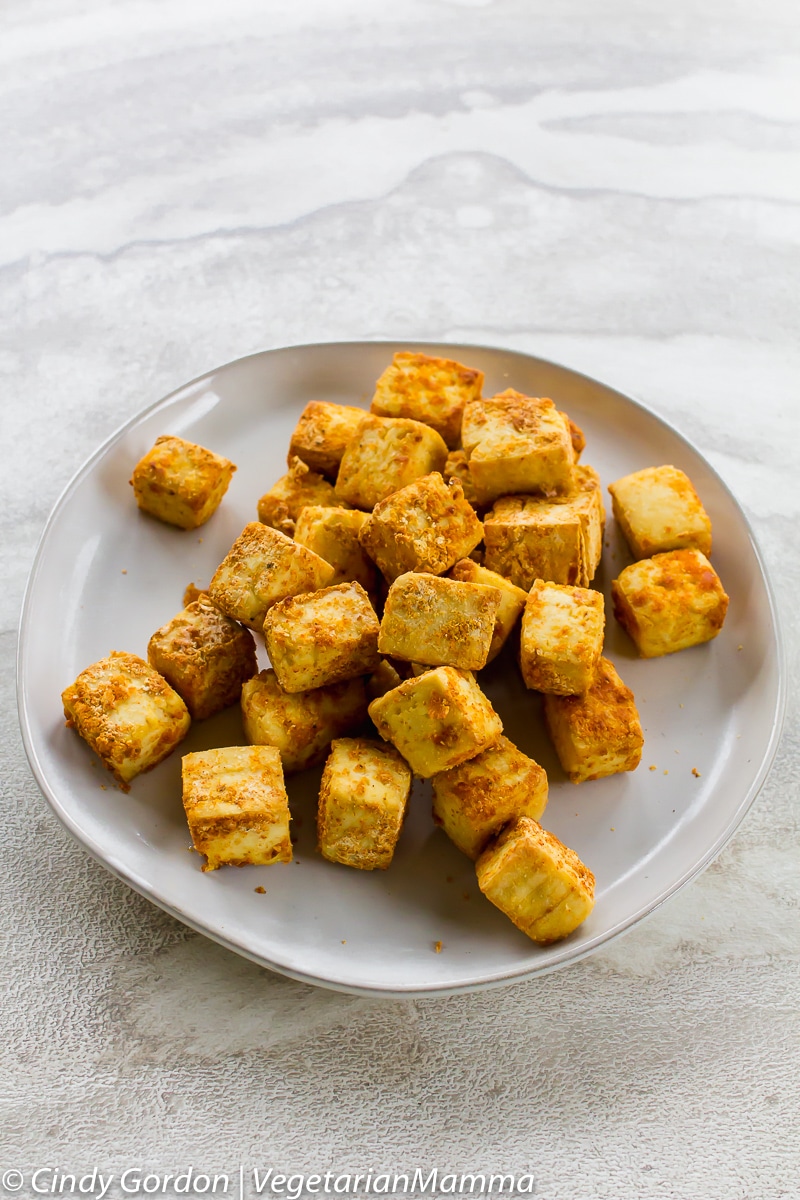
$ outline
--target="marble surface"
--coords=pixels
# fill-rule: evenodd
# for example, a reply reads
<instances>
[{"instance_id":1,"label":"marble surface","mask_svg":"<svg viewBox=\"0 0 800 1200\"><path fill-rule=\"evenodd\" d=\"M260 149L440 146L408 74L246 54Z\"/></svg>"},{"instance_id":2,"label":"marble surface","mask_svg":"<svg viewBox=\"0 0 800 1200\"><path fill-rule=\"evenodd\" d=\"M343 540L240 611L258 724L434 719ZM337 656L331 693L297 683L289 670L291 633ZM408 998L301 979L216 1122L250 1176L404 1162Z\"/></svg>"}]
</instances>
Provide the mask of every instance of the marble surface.
<instances>
[{"instance_id":1,"label":"marble surface","mask_svg":"<svg viewBox=\"0 0 800 1200\"><path fill-rule=\"evenodd\" d=\"M544 1200L678 1198L769 1200L798 1195L798 868L796 800L800 778L796 691L792 687L784 739L766 786L733 840L706 873L625 938L567 971L493 993L434 1001L380 1002L327 993L270 975L187 930L111 877L64 834L36 788L18 737L13 678L18 609L39 532L60 490L95 446L138 409L216 364L271 345L345 338L421 338L497 344L555 358L638 396L689 435L724 477L752 519L777 591L791 682L798 676L800 365L800 20L795 2L577 0L296 1L290 5L253 0L8 0L1 9L0 342L2 449L2 930L0 1170L21 1169L27 1197L34 1168L118 1174L125 1169L411 1170L532 1172Z\"/></svg>"}]
</instances>

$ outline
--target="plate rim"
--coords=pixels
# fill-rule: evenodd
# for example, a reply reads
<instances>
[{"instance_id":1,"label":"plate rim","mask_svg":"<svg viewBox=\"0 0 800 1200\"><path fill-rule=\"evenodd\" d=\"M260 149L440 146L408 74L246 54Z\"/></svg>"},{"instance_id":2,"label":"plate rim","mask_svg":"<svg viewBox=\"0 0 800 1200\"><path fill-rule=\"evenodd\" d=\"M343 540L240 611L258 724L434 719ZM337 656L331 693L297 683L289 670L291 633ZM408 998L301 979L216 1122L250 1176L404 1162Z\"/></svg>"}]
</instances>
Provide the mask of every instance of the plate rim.
<instances>
[{"instance_id":1,"label":"plate rim","mask_svg":"<svg viewBox=\"0 0 800 1200\"><path fill-rule=\"evenodd\" d=\"M772 766L784 731L787 700L787 677L785 643L774 588L755 533L744 507L707 457L672 422L635 396L584 372L550 358L500 346L466 342L382 338L378 339L335 339L273 347L248 354L204 371L133 414L113 431L76 470L57 497L41 531L23 593L17 634L16 689L18 716L24 749L34 778L47 803L66 830L103 867L143 897L185 925L227 949L259 965L296 981L352 995L387 999L442 998L522 983L549 974L583 959L651 916L710 865L732 838L760 793ZM665 428L704 463L735 508L744 525L763 582L769 610L775 649L776 685L770 737L753 781L726 825L712 844L653 902L632 913L570 953L567 938L563 956L539 966L508 969L472 981L410 986L353 984L337 978L320 976L275 962L211 928L155 894L152 886L132 871L110 859L92 836L82 830L51 788L37 754L26 697L25 673L31 600L54 522L69 497L102 457L134 427L162 407L167 407L179 394L245 362L278 354L316 350L326 346L355 349L385 346L390 354L399 349L451 351L453 356L474 351L508 355L557 369L616 395Z\"/></svg>"}]
</instances>

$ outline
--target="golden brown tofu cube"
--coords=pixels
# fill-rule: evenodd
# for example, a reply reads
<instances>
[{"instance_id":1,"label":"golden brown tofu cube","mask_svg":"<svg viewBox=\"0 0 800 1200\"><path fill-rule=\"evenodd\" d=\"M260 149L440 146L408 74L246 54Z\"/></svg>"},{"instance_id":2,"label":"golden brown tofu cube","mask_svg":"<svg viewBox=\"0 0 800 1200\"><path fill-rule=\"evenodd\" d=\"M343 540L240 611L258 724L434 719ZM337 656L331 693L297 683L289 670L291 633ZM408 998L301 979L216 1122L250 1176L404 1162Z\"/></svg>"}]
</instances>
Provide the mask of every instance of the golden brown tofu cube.
<instances>
[{"instance_id":1,"label":"golden brown tofu cube","mask_svg":"<svg viewBox=\"0 0 800 1200\"><path fill-rule=\"evenodd\" d=\"M317 555L275 530L256 521L247 525L213 576L208 591L210 599L226 615L260 631L268 609L278 601L294 595L324 587L333 576L334 568Z\"/></svg>"},{"instance_id":2,"label":"golden brown tofu cube","mask_svg":"<svg viewBox=\"0 0 800 1200\"><path fill-rule=\"evenodd\" d=\"M470 559L462 559L454 565L450 572L451 578L462 581L496 587L501 592L501 599L497 610L491 644L487 660L487 665L495 658L509 638L524 608L527 598L527 592L496 572L489 570Z\"/></svg>"},{"instance_id":3,"label":"golden brown tofu cube","mask_svg":"<svg viewBox=\"0 0 800 1200\"><path fill-rule=\"evenodd\" d=\"M624 569L611 585L615 616L634 642L640 655L647 658L665 655L712 640L722 628L727 611L729 599L716 572L704 554L695 548L667 552L634 563Z\"/></svg>"},{"instance_id":4,"label":"golden brown tofu cube","mask_svg":"<svg viewBox=\"0 0 800 1200\"><path fill-rule=\"evenodd\" d=\"M366 592L358 583L343 583L287 599L273 606L266 617L264 631L269 657L281 687L289 693L303 692L374 672L380 661L377 645L380 624Z\"/></svg>"},{"instance_id":5,"label":"golden brown tofu cube","mask_svg":"<svg viewBox=\"0 0 800 1200\"><path fill-rule=\"evenodd\" d=\"M496 743L462 764L433 776L433 818L460 850L473 860L477 859L491 837L495 836L506 823L523 814L539 821L548 801L548 782L545 770L506 738L502 736Z\"/></svg>"},{"instance_id":6,"label":"golden brown tofu cube","mask_svg":"<svg viewBox=\"0 0 800 1200\"><path fill-rule=\"evenodd\" d=\"M333 485L320 474L312 471L298 457L291 459L289 472L282 477L258 500L258 518L260 522L280 531L290 537L294 535L296 522L303 508L308 505L325 506L332 508L342 507L335 493Z\"/></svg>"},{"instance_id":7,"label":"golden brown tofu cube","mask_svg":"<svg viewBox=\"0 0 800 1200\"><path fill-rule=\"evenodd\" d=\"M310 506L304 508L298 517L294 537L296 542L306 547L332 565L335 571L329 583L358 582L370 594L375 592L378 581L376 568L360 544L359 534L368 517L366 513L353 509Z\"/></svg>"},{"instance_id":8,"label":"golden brown tofu cube","mask_svg":"<svg viewBox=\"0 0 800 1200\"><path fill-rule=\"evenodd\" d=\"M626 476L609 485L614 516L621 528L634 558L641 559L665 551L693 547L706 555L710 554L712 537L711 522L691 482L684 472L670 465L646 468Z\"/></svg>"},{"instance_id":9,"label":"golden brown tofu cube","mask_svg":"<svg viewBox=\"0 0 800 1200\"><path fill-rule=\"evenodd\" d=\"M597 591L536 580L529 594L522 618L520 645L520 666L526 686L541 692L562 695L580 694L589 686L603 648L605 620L603 595Z\"/></svg>"},{"instance_id":10,"label":"golden brown tofu cube","mask_svg":"<svg viewBox=\"0 0 800 1200\"><path fill-rule=\"evenodd\" d=\"M68 726L76 729L126 792L132 778L160 763L185 736L190 726L190 715L183 700L151 666L135 655L115 651L80 673L74 683L62 692L62 701Z\"/></svg>"},{"instance_id":11,"label":"golden brown tofu cube","mask_svg":"<svg viewBox=\"0 0 800 1200\"><path fill-rule=\"evenodd\" d=\"M595 877L575 853L529 817L522 816L506 828L497 840L483 852L476 865L478 884L483 894L534 942L548 944L566 937L586 919L594 905Z\"/></svg>"},{"instance_id":12,"label":"golden brown tofu cube","mask_svg":"<svg viewBox=\"0 0 800 1200\"><path fill-rule=\"evenodd\" d=\"M502 722L471 674L448 666L428 669L419 676L407 680L369 705L369 714L381 737L395 745L417 775L427 778L473 757L498 739L502 731Z\"/></svg>"},{"instance_id":13,"label":"golden brown tofu cube","mask_svg":"<svg viewBox=\"0 0 800 1200\"><path fill-rule=\"evenodd\" d=\"M261 672L246 682L241 690L241 705L245 735L249 744L274 746L279 750L285 774L303 770L324 760L332 740L358 728L367 718L368 699L364 679L359 678L299 693L287 693L281 687L273 669Z\"/></svg>"},{"instance_id":14,"label":"golden brown tofu cube","mask_svg":"<svg viewBox=\"0 0 800 1200\"><path fill-rule=\"evenodd\" d=\"M550 399L529 397L511 389L492 398L469 405L465 410L462 431L463 446L467 454L477 501L483 504L510 493L547 495L570 492L573 488L575 456L568 421Z\"/></svg>"},{"instance_id":15,"label":"golden brown tofu cube","mask_svg":"<svg viewBox=\"0 0 800 1200\"><path fill-rule=\"evenodd\" d=\"M374 740L359 738L343 738L333 742L321 781L317 821L319 851L329 861L365 870L386 869L390 865L402 827L412 782L411 769L396 750Z\"/></svg>"},{"instance_id":16,"label":"golden brown tofu cube","mask_svg":"<svg viewBox=\"0 0 800 1200\"><path fill-rule=\"evenodd\" d=\"M237 622L225 615L203 594L153 635L148 644L148 659L151 666L161 674L183 699L193 719L207 718L239 700L242 684L257 672L256 648L252 635Z\"/></svg>"},{"instance_id":17,"label":"golden brown tofu cube","mask_svg":"<svg viewBox=\"0 0 800 1200\"><path fill-rule=\"evenodd\" d=\"M336 483L336 496L357 508L371 510L377 503L421 477L443 468L447 457L447 446L436 431L418 421L366 416L343 455Z\"/></svg>"},{"instance_id":18,"label":"golden brown tofu cube","mask_svg":"<svg viewBox=\"0 0 800 1200\"><path fill-rule=\"evenodd\" d=\"M477 506L478 502L469 467L467 455L463 450L459 449L449 453L442 472L444 479L448 480L455 478L459 481L462 487L465 499L473 506Z\"/></svg>"},{"instance_id":19,"label":"golden brown tofu cube","mask_svg":"<svg viewBox=\"0 0 800 1200\"><path fill-rule=\"evenodd\" d=\"M462 582L431 575L409 572L398 577L389 590L380 627L378 649L383 654L429 666L450 665L467 670L477 670L486 664L501 596L499 589L479 584Z\"/></svg>"},{"instance_id":20,"label":"golden brown tofu cube","mask_svg":"<svg viewBox=\"0 0 800 1200\"><path fill-rule=\"evenodd\" d=\"M581 695L563 696L544 694L544 714L546 724L563 769L573 784L633 770L639 765L644 740L633 694L620 678L611 662L602 656L598 663L589 688Z\"/></svg>"},{"instance_id":21,"label":"golden brown tofu cube","mask_svg":"<svg viewBox=\"0 0 800 1200\"><path fill-rule=\"evenodd\" d=\"M205 523L217 509L228 487L236 466L228 460L200 446L175 436L159 436L152 449L135 466L130 482L139 508L167 523L186 529L194 529Z\"/></svg>"},{"instance_id":22,"label":"golden brown tofu cube","mask_svg":"<svg viewBox=\"0 0 800 1200\"><path fill-rule=\"evenodd\" d=\"M344 451L353 439L359 426L367 414L362 408L312 400L305 408L292 435L287 462L291 462L296 455L314 471L324 475L331 480L335 480Z\"/></svg>"},{"instance_id":23,"label":"golden brown tofu cube","mask_svg":"<svg viewBox=\"0 0 800 1200\"><path fill-rule=\"evenodd\" d=\"M589 581L586 542L581 514L571 506L524 495L499 498L484 519L485 567L499 573L527 592L537 578L562 584L586 585Z\"/></svg>"},{"instance_id":24,"label":"golden brown tofu cube","mask_svg":"<svg viewBox=\"0 0 800 1200\"><path fill-rule=\"evenodd\" d=\"M411 352L399 352L378 380L371 407L372 412L380 416L409 418L429 425L437 431L451 449L458 445L463 411L466 404L480 398L483 381L483 373L454 361Z\"/></svg>"},{"instance_id":25,"label":"golden brown tofu cube","mask_svg":"<svg viewBox=\"0 0 800 1200\"><path fill-rule=\"evenodd\" d=\"M431 473L378 504L359 534L362 545L387 579L392 580L407 571L415 571L442 574L461 558L466 556L478 545L483 535L483 526L466 500L460 484L455 480L445 483L440 473Z\"/></svg>"},{"instance_id":26,"label":"golden brown tofu cube","mask_svg":"<svg viewBox=\"0 0 800 1200\"><path fill-rule=\"evenodd\" d=\"M215 870L221 866L265 865L293 860L289 829L290 815L279 751L270 745L213 749L185 755L182 761L183 803L195 850L207 857L203 871Z\"/></svg>"}]
</instances>

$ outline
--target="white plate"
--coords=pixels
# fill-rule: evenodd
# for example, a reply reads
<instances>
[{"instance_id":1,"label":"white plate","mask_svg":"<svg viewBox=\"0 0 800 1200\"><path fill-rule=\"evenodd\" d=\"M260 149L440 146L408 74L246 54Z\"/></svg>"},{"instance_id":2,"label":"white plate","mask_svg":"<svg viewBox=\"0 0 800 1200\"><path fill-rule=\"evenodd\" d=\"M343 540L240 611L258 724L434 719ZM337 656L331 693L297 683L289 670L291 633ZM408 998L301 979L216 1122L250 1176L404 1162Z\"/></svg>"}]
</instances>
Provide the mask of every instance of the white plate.
<instances>
[{"instance_id":1,"label":"white plate","mask_svg":"<svg viewBox=\"0 0 800 1200\"><path fill-rule=\"evenodd\" d=\"M20 716L27 753L43 793L71 833L117 876L179 919L239 953L294 978L360 993L399 995L458 992L539 974L580 958L639 921L709 863L733 833L762 784L776 747L783 713L782 659L773 601L756 545L741 509L711 467L678 433L640 404L597 382L550 362L507 351L456 345L418 346L483 369L487 396L510 386L533 395L550 395L581 425L588 439L584 459L599 470L604 486L633 469L670 462L689 473L709 512L714 528L713 561L732 599L725 627L715 642L659 660L641 661L609 613L606 651L636 695L647 743L637 772L577 786L566 782L541 727L538 697L524 690L512 657L505 654L480 676L512 740L546 767L552 788L543 824L576 850L597 876L596 909L572 938L544 949L532 944L479 894L472 866L431 823L428 786L416 782L410 812L392 867L386 872L361 872L326 863L314 849L314 806L319 770L290 778L289 790L300 838L293 864L202 872L190 845L181 802L180 751L122 794L80 738L65 728L59 694L83 668L116 648L145 656L149 635L179 610L186 583L206 583L246 521L254 519L257 498L283 473L290 434L303 406L312 398L368 406L375 379L400 345L383 343L321 344L266 352L229 364L191 383L132 420L97 451L65 490L44 530L23 606L18 674ZM219 512L198 532L181 532L138 513L128 482L132 466L162 433L180 434L230 457L239 467ZM183 751L244 742L238 709L193 726ZM628 559L611 521L598 586L605 589Z\"/></svg>"}]
</instances>

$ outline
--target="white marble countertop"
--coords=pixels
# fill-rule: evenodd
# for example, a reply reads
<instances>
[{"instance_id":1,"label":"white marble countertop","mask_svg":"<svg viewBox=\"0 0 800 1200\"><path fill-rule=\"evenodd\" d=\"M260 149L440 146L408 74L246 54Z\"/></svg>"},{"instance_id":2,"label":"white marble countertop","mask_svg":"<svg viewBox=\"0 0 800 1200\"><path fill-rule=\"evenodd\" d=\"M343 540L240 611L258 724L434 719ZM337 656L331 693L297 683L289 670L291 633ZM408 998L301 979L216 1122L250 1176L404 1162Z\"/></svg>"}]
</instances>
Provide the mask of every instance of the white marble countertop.
<instances>
[{"instance_id":1,"label":"white marble countertop","mask_svg":"<svg viewBox=\"0 0 800 1200\"><path fill-rule=\"evenodd\" d=\"M316 340L381 338L476 341L553 357L638 396L694 440L732 488L756 528L782 610L790 681L798 674L800 366L800 20L795 2L527 0L295 0L290 6L264 0L8 0L1 11L0 356L2 387L2 924L4 932L0 1170L21 1169L26 1183L0 1194L30 1195L34 1168L72 1172L147 1170L411 1170L532 1172L542 1199L770 1200L799 1194L798 856L796 800L800 779L795 691L777 761L757 802L714 866L628 936L566 971L499 991L444 1000L379 1002L320 991L267 973L184 928L113 878L64 833L37 790L18 737L13 678L18 608L40 530L60 490L94 447L137 410L210 367L262 348Z\"/></svg>"}]
</instances>

